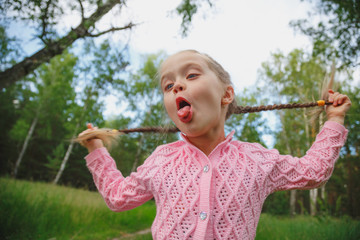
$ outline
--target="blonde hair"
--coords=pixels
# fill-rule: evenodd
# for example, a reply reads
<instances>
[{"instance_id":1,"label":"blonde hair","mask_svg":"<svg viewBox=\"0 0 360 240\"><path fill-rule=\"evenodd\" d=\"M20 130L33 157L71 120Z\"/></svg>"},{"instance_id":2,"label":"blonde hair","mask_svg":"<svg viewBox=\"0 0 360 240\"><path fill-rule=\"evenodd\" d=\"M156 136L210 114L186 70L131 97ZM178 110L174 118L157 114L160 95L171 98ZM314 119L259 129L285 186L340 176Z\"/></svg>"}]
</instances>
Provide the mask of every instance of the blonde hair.
<instances>
[{"instance_id":1,"label":"blonde hair","mask_svg":"<svg viewBox=\"0 0 360 240\"><path fill-rule=\"evenodd\" d=\"M109 149L112 147L117 140L120 135L125 133L119 131L115 129L102 128L100 129L94 129L91 131L80 135L76 138L72 140L81 144L81 145L86 147L87 143L87 141L94 139L101 139L106 147Z\"/></svg>"}]
</instances>

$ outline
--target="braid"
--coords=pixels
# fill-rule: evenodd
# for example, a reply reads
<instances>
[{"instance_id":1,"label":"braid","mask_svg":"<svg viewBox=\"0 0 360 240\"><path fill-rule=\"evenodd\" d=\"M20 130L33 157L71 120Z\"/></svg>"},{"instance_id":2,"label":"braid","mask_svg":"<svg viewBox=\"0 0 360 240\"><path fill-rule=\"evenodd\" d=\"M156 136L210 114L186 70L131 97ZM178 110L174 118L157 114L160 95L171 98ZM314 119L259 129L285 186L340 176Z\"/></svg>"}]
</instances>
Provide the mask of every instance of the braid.
<instances>
[{"instance_id":1,"label":"braid","mask_svg":"<svg viewBox=\"0 0 360 240\"><path fill-rule=\"evenodd\" d=\"M135 132L150 133L148 132L157 133L175 133L181 131L176 127L155 127L149 126L147 127L143 127L127 129L101 129L97 129L89 133L73 139L73 141L78 142L84 146L86 141L96 138L103 140L105 144L110 148L116 140L118 136L122 134L126 134ZM240 114L251 113L255 112L277 110L282 109L305 108L313 107L318 106L323 107L324 105L328 105L333 104L325 100L320 100L316 102L305 103L279 104L270 105L262 106L264 105L251 107L249 106L238 106L234 107L231 113L236 114Z\"/></svg>"},{"instance_id":2,"label":"braid","mask_svg":"<svg viewBox=\"0 0 360 240\"><path fill-rule=\"evenodd\" d=\"M118 132L128 134L128 133L139 132L147 133L148 132L165 133L175 133L181 130L177 129L179 128L173 127L152 127L148 126L150 127L144 127L128 129L122 129L118 130Z\"/></svg>"},{"instance_id":3,"label":"braid","mask_svg":"<svg viewBox=\"0 0 360 240\"><path fill-rule=\"evenodd\" d=\"M331 103L327 101L319 100L321 101L306 103L300 103L284 104L280 104L268 105L264 106L264 105L252 107L248 106L243 107L241 106L237 106L234 111L234 114L252 113L254 112L267 111L283 109L305 108L306 108L318 106L330 105Z\"/></svg>"},{"instance_id":4,"label":"braid","mask_svg":"<svg viewBox=\"0 0 360 240\"><path fill-rule=\"evenodd\" d=\"M257 112L266 111L285 109L303 108L307 108L319 106L321 107L325 105L331 105L332 103L322 100L320 100L316 102L304 103L281 104L268 105L264 106L263 105L259 106L249 107L251 106L236 106L233 112L233 114L241 114ZM175 133L180 131L178 128L174 127L139 127L141 128L124 129L116 130L120 133L124 133L126 134L136 132L140 132L147 133L145 132L167 133Z\"/></svg>"}]
</instances>

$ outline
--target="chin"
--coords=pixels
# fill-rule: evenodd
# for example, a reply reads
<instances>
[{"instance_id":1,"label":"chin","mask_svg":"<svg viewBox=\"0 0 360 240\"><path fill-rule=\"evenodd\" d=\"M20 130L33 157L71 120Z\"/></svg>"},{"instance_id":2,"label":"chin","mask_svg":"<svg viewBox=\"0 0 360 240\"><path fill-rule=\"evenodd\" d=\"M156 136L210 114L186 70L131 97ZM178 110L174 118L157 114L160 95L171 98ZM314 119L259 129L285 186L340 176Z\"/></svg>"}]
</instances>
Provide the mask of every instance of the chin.
<instances>
[{"instance_id":1,"label":"chin","mask_svg":"<svg viewBox=\"0 0 360 240\"><path fill-rule=\"evenodd\" d=\"M191 122L189 125L189 123L187 124L183 124L179 126L177 126L183 134L184 134L188 137L198 137L204 135L208 130L208 129L201 127L192 125Z\"/></svg>"}]
</instances>

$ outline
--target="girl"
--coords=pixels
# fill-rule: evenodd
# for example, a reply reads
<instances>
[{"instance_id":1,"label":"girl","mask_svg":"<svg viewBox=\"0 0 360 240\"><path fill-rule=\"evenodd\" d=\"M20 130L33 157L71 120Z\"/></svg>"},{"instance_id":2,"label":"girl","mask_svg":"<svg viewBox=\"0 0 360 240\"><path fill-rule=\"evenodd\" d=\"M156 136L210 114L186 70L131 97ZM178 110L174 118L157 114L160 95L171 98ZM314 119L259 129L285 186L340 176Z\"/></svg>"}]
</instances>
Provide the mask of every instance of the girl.
<instances>
[{"instance_id":1,"label":"girl","mask_svg":"<svg viewBox=\"0 0 360 240\"><path fill-rule=\"evenodd\" d=\"M181 132L183 140L159 146L137 170L128 177L124 178L99 137L93 137L96 127L83 131L79 136L90 153L85 158L89 169L93 176L95 184L111 210L122 211L134 208L155 197L157 208L156 216L152 226L152 235L154 239L254 239L263 203L268 195L278 190L318 188L329 179L340 150L346 140L347 132L343 125L345 114L352 104L347 96L329 90L329 100L333 105L326 107L327 121L310 149L304 157L298 158L279 154L278 150L267 150L259 144L232 140L233 132L225 137L224 126L226 118L230 116L235 107L234 92L229 75L218 63L208 56L192 50L186 50L170 56L160 67L160 82L163 93L164 104L168 114Z\"/></svg>"}]
</instances>

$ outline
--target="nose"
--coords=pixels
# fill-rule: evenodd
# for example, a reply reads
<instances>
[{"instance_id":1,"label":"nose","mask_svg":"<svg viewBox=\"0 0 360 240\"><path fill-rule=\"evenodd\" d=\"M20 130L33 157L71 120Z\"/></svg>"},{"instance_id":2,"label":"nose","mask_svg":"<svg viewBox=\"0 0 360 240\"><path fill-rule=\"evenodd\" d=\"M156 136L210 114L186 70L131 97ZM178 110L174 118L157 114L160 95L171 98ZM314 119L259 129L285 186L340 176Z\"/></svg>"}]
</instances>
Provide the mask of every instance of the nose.
<instances>
[{"instance_id":1,"label":"nose","mask_svg":"<svg viewBox=\"0 0 360 240\"><path fill-rule=\"evenodd\" d=\"M181 81L176 81L173 88L173 92L176 93L183 91L187 88L186 87L185 83L184 83Z\"/></svg>"}]
</instances>

